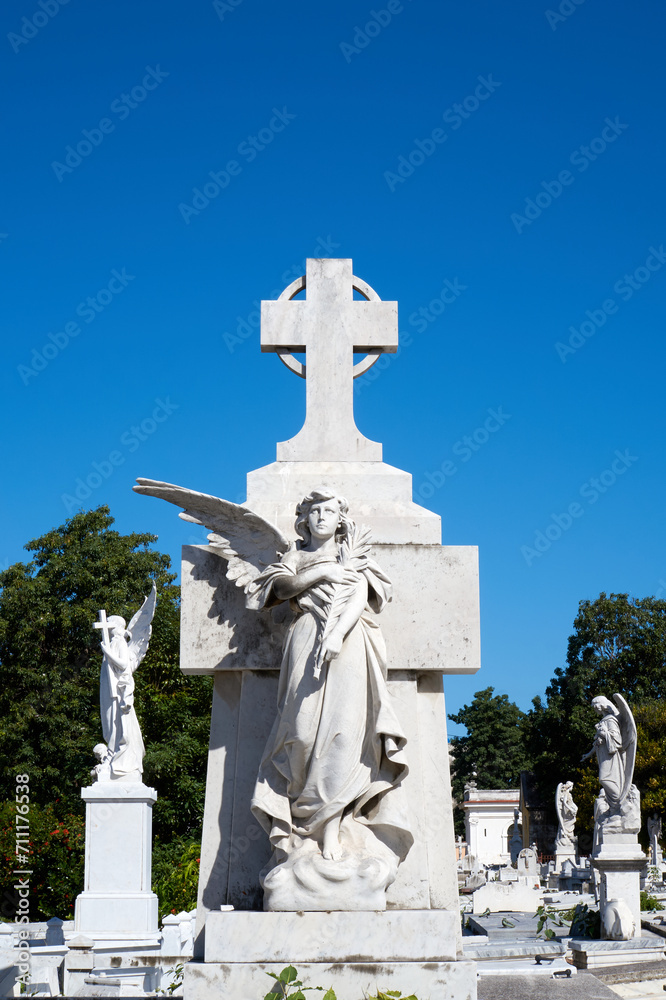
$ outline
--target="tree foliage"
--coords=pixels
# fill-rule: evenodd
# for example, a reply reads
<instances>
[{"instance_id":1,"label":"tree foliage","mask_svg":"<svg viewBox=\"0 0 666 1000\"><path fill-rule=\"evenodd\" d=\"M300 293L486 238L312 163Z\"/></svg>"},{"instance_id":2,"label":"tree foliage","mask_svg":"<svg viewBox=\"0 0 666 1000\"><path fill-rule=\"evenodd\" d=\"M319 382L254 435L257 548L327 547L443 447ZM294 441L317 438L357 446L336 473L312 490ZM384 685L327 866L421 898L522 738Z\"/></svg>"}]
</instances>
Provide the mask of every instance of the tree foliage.
<instances>
[{"instance_id":1,"label":"tree foliage","mask_svg":"<svg viewBox=\"0 0 666 1000\"><path fill-rule=\"evenodd\" d=\"M79 514L25 546L32 560L11 566L0 575L0 782L3 800L14 802L15 774L29 773L31 803L42 809L52 808L57 819L85 814L79 788L91 783L90 769L95 763L91 748L102 739L99 711L99 678L101 659L99 634L92 626L102 607L129 620L156 581L158 597L149 650L136 675L136 709L147 749L144 764L144 782L155 787L159 796L153 812L157 851L175 837L199 838L202 819L210 716L211 681L204 677L183 678L179 670L179 588L174 586L169 557L150 548L157 537L146 533L123 535L112 529L113 519L105 506ZM40 915L64 915L64 891L54 912L45 913L46 900L40 901Z\"/></svg>"},{"instance_id":2,"label":"tree foliage","mask_svg":"<svg viewBox=\"0 0 666 1000\"><path fill-rule=\"evenodd\" d=\"M535 698L525 726L527 754L531 757L539 788L547 799L552 799L558 781L574 780L573 796L579 808L577 827L581 847L586 850L591 846L593 803L599 789L595 760L582 765L579 758L591 748L598 718L591 707L592 698L600 694L612 699L614 692L621 692L632 707L638 728L635 782L642 794L643 813L663 810L665 802L658 792L663 783L664 759L658 740L663 740L665 721L658 700L666 697L666 602L652 597L634 599L625 594L601 594L595 601L581 600L568 645L566 667L557 669L545 693L545 700Z\"/></svg>"},{"instance_id":3,"label":"tree foliage","mask_svg":"<svg viewBox=\"0 0 666 1000\"><path fill-rule=\"evenodd\" d=\"M30 871L29 882L32 919L47 919L55 914L62 919L73 919L75 898L83 886L84 866L84 838L85 822L82 816L70 814L60 819L52 805L40 807L32 802L29 812L29 863L22 863L16 853L15 810L13 802L0 803L0 855L3 861L3 869L8 875L17 869ZM23 876L12 876L4 886L0 910L0 918L9 921L14 920L19 909L19 897L16 887L17 880Z\"/></svg>"},{"instance_id":4,"label":"tree foliage","mask_svg":"<svg viewBox=\"0 0 666 1000\"><path fill-rule=\"evenodd\" d=\"M467 735L451 737L452 755L452 780L454 796L458 802L462 802L465 782L473 777L479 787L487 789L517 788L521 769L525 769L528 763L524 747L523 729L525 714L505 695L494 695L494 687L489 687L476 693L470 705L465 705L458 713L449 715L450 720L467 728Z\"/></svg>"}]
</instances>

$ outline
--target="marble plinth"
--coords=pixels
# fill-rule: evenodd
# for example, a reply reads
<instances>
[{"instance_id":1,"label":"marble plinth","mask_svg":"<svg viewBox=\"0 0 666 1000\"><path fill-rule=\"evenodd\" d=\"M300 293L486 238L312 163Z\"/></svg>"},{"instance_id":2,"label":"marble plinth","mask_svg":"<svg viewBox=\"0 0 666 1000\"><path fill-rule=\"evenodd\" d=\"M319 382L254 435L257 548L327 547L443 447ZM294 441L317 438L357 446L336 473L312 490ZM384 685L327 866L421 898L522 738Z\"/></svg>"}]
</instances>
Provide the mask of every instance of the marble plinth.
<instances>
[{"instance_id":1,"label":"marble plinth","mask_svg":"<svg viewBox=\"0 0 666 1000\"><path fill-rule=\"evenodd\" d=\"M577 862L575 849L572 844L571 850L556 850L555 859L555 873L558 874L562 872L562 869L565 862L569 862L572 866L576 866Z\"/></svg>"},{"instance_id":2,"label":"marble plinth","mask_svg":"<svg viewBox=\"0 0 666 1000\"><path fill-rule=\"evenodd\" d=\"M287 964L352 962L356 963L389 962L437 962L456 959L456 936L459 919L454 912L446 910L397 910L393 911L265 912L223 911L211 912L206 919L205 963L279 963Z\"/></svg>"},{"instance_id":3,"label":"marble plinth","mask_svg":"<svg viewBox=\"0 0 666 1000\"><path fill-rule=\"evenodd\" d=\"M433 1000L476 1000L476 967L472 961L456 961L459 915L449 910L398 910L355 912L275 912L219 911L209 913L206 920L205 963L193 962L186 967L184 987L187 1000L235 1000L266 995L271 985L267 972L279 973L286 965L293 965L306 986L332 986L340 998L376 995L378 989L391 989Z\"/></svg>"},{"instance_id":4,"label":"marble plinth","mask_svg":"<svg viewBox=\"0 0 666 1000\"><path fill-rule=\"evenodd\" d=\"M158 898L151 890L152 807L157 797L156 791L138 782L102 781L80 791L86 804L85 867L84 891L77 897L75 908L75 931L111 947L128 938L141 938L149 947L158 941Z\"/></svg>"},{"instance_id":5,"label":"marble plinth","mask_svg":"<svg viewBox=\"0 0 666 1000\"><path fill-rule=\"evenodd\" d=\"M646 938L640 937L635 937L627 941L591 940L587 939L571 939L569 943L575 966L580 969L585 969L663 960L666 943L655 937ZM666 962L664 975L666 976Z\"/></svg>"},{"instance_id":6,"label":"marble plinth","mask_svg":"<svg viewBox=\"0 0 666 1000\"><path fill-rule=\"evenodd\" d=\"M473 895L473 912L477 914L482 913L489 908L492 913L507 911L520 912L534 912L541 903L541 898L538 888L533 888L527 885L516 883L489 882L475 891Z\"/></svg>"},{"instance_id":7,"label":"marble plinth","mask_svg":"<svg viewBox=\"0 0 666 1000\"><path fill-rule=\"evenodd\" d=\"M339 998L357 998L376 995L379 989L398 991L406 996L411 994L431 1000L477 1000L476 962L444 962L300 963L296 965L297 971L305 986L332 987ZM264 997L274 983L267 973L280 974L285 963L203 963L192 961L185 966L183 988L187 1000L243 1000Z\"/></svg>"},{"instance_id":8,"label":"marble plinth","mask_svg":"<svg viewBox=\"0 0 666 1000\"><path fill-rule=\"evenodd\" d=\"M634 927L632 938L640 934L641 924L640 901L640 873L646 862L646 858L641 849L635 834L602 832L599 848L591 858L591 864L600 872L599 905L602 918L602 937L611 937L608 928L612 921L605 920L604 915L610 903L617 900L622 901L631 911Z\"/></svg>"}]
</instances>

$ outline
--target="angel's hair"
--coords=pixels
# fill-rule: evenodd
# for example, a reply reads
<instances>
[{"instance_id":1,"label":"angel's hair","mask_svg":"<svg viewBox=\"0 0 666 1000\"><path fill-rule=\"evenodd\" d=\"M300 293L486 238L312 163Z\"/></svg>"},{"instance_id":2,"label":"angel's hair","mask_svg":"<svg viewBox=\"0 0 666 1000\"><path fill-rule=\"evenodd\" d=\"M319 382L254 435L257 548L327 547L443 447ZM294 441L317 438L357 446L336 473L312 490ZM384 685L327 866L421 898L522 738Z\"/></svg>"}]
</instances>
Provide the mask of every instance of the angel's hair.
<instances>
[{"instance_id":1,"label":"angel's hair","mask_svg":"<svg viewBox=\"0 0 666 1000\"><path fill-rule=\"evenodd\" d=\"M607 715L609 710L613 715L617 716L619 715L619 711L615 705L605 696L597 696L593 698L591 703L592 707L599 705L606 710Z\"/></svg>"},{"instance_id":2,"label":"angel's hair","mask_svg":"<svg viewBox=\"0 0 666 1000\"><path fill-rule=\"evenodd\" d=\"M306 545L310 542L311 535L308 524L308 518L313 504L334 500L338 503L339 510L339 522L335 537L338 543L342 542L347 536L351 527L353 527L353 521L347 516L349 507L346 499L330 491L314 490L299 503L296 508L296 515L295 530Z\"/></svg>"},{"instance_id":3,"label":"angel's hair","mask_svg":"<svg viewBox=\"0 0 666 1000\"><path fill-rule=\"evenodd\" d=\"M124 638L130 637L131 633L126 628L126 621L121 616L113 615L107 619L107 626L118 628L119 632L122 628Z\"/></svg>"}]
</instances>

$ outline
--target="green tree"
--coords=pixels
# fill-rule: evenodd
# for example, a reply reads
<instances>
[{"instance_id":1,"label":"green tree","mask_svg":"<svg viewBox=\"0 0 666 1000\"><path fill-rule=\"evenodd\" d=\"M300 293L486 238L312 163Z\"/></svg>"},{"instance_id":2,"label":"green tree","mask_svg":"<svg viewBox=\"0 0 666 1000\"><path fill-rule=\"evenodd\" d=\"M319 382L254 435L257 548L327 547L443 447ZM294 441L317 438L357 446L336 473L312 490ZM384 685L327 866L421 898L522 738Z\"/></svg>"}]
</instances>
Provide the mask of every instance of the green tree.
<instances>
[{"instance_id":1,"label":"green tree","mask_svg":"<svg viewBox=\"0 0 666 1000\"><path fill-rule=\"evenodd\" d=\"M31 806L53 809L56 819L84 815L79 787L91 783L92 747L101 740L99 705L100 636L91 628L101 607L130 619L155 581L158 595L150 648L136 676L136 708L147 749L143 779L159 791L154 813L156 853L176 837L199 839L203 811L211 697L210 677L183 678L178 667L179 631L179 588L174 586L169 557L150 548L157 536L145 534L122 535L112 529L113 519L105 506L77 514L66 523L25 545L32 557L29 563L16 563L0 575L0 786L3 800L14 802L16 774L29 773ZM64 888L57 906L51 897L37 901L40 916L64 915ZM72 881L66 894L72 897L82 888Z\"/></svg>"},{"instance_id":2,"label":"green tree","mask_svg":"<svg viewBox=\"0 0 666 1000\"><path fill-rule=\"evenodd\" d=\"M527 746L540 790L546 799L552 799L558 782L571 779L576 783L572 794L579 807L577 826L581 848L586 851L591 846L593 801L599 790L595 760L581 766L580 757L591 748L598 717L591 707L592 698L599 694L611 698L616 691L622 693L632 707L639 729L635 782L642 794L644 811L650 801L650 811L659 810L657 789L663 782L663 754L658 753L655 745L664 731L658 701L666 696L666 602L652 597L633 599L626 594L601 594L595 601L581 600L568 643L566 667L557 669L545 693L545 700L535 698L525 726Z\"/></svg>"},{"instance_id":3,"label":"green tree","mask_svg":"<svg viewBox=\"0 0 666 1000\"><path fill-rule=\"evenodd\" d=\"M489 789L518 788L520 772L528 767L529 761L525 753L523 729L526 715L505 695L494 695L494 687L489 687L476 693L470 705L466 705L457 713L448 716L451 721L466 727L467 735L451 737L452 761L452 786L454 797L458 803L463 801L465 783L473 777L479 787ZM459 809L456 813L457 825L459 829L463 812Z\"/></svg>"},{"instance_id":4,"label":"green tree","mask_svg":"<svg viewBox=\"0 0 666 1000\"><path fill-rule=\"evenodd\" d=\"M29 882L32 919L46 919L55 915L65 919L73 919L75 898L83 886L84 864L84 838L85 822L81 815L69 815L59 818L53 806L40 807L31 802L29 812L29 863L22 863L16 852L15 803L0 803L0 854L5 872L9 873L17 869L30 871ZM0 918L12 920L19 909L19 896L15 886L20 875L7 880L0 906Z\"/></svg>"}]
</instances>

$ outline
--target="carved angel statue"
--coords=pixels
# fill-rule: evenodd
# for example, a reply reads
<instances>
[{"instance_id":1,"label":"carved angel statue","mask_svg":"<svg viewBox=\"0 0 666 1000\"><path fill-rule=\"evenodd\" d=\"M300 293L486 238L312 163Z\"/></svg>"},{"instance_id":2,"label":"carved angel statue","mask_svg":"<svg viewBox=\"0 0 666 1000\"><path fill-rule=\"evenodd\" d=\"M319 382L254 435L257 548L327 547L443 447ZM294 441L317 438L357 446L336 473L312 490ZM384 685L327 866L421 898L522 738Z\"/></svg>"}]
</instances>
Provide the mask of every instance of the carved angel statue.
<instances>
[{"instance_id":1,"label":"carved angel statue","mask_svg":"<svg viewBox=\"0 0 666 1000\"><path fill-rule=\"evenodd\" d=\"M93 625L102 631L101 647L103 654L100 678L100 711L105 744L97 744L94 750L99 762L91 773L99 780L107 779L140 781L143 769L144 745L134 706L134 674L147 652L152 629L152 622L157 598L156 587L153 582L152 590L128 625L122 617L113 615L107 619L105 610L100 611L100 620Z\"/></svg>"},{"instance_id":2,"label":"carved angel statue","mask_svg":"<svg viewBox=\"0 0 666 1000\"><path fill-rule=\"evenodd\" d=\"M591 750L581 758L581 763L596 754L599 770L599 779L602 790L595 804L595 836L598 831L636 833L640 830L640 798L636 786L632 784L636 752L636 727L630 708L621 694L614 693L615 706L608 698L601 696L593 698L592 706L601 717L595 728L597 733Z\"/></svg>"},{"instance_id":3,"label":"carved angel statue","mask_svg":"<svg viewBox=\"0 0 666 1000\"><path fill-rule=\"evenodd\" d=\"M385 882L390 882L413 840L402 804L400 784L407 770L404 752L405 737L387 688L385 647L375 616L391 598L391 583L371 557L369 535L350 520L347 501L326 490L313 491L296 506L295 531L299 539L291 544L275 526L244 506L163 483L140 479L135 491L162 498L184 508L181 518L211 528L210 543L228 562L227 577L245 590L247 608L264 612L286 602L294 615L283 645L276 716L259 769L251 807L270 839L274 854L262 884L266 892L283 862L305 855L320 857L320 863L340 863L359 855L391 856L393 867Z\"/></svg>"},{"instance_id":4,"label":"carved angel statue","mask_svg":"<svg viewBox=\"0 0 666 1000\"><path fill-rule=\"evenodd\" d=\"M662 820L660 815L655 812L652 816L648 816L647 821L647 828L648 836L651 842L654 841L658 842L661 838L662 826Z\"/></svg>"},{"instance_id":5,"label":"carved angel statue","mask_svg":"<svg viewBox=\"0 0 666 1000\"><path fill-rule=\"evenodd\" d=\"M571 791L573 787L573 781L568 781L557 785L555 800L559 826L555 845L556 851L563 852L571 851L575 845L574 829L578 808L572 797Z\"/></svg>"}]
</instances>

